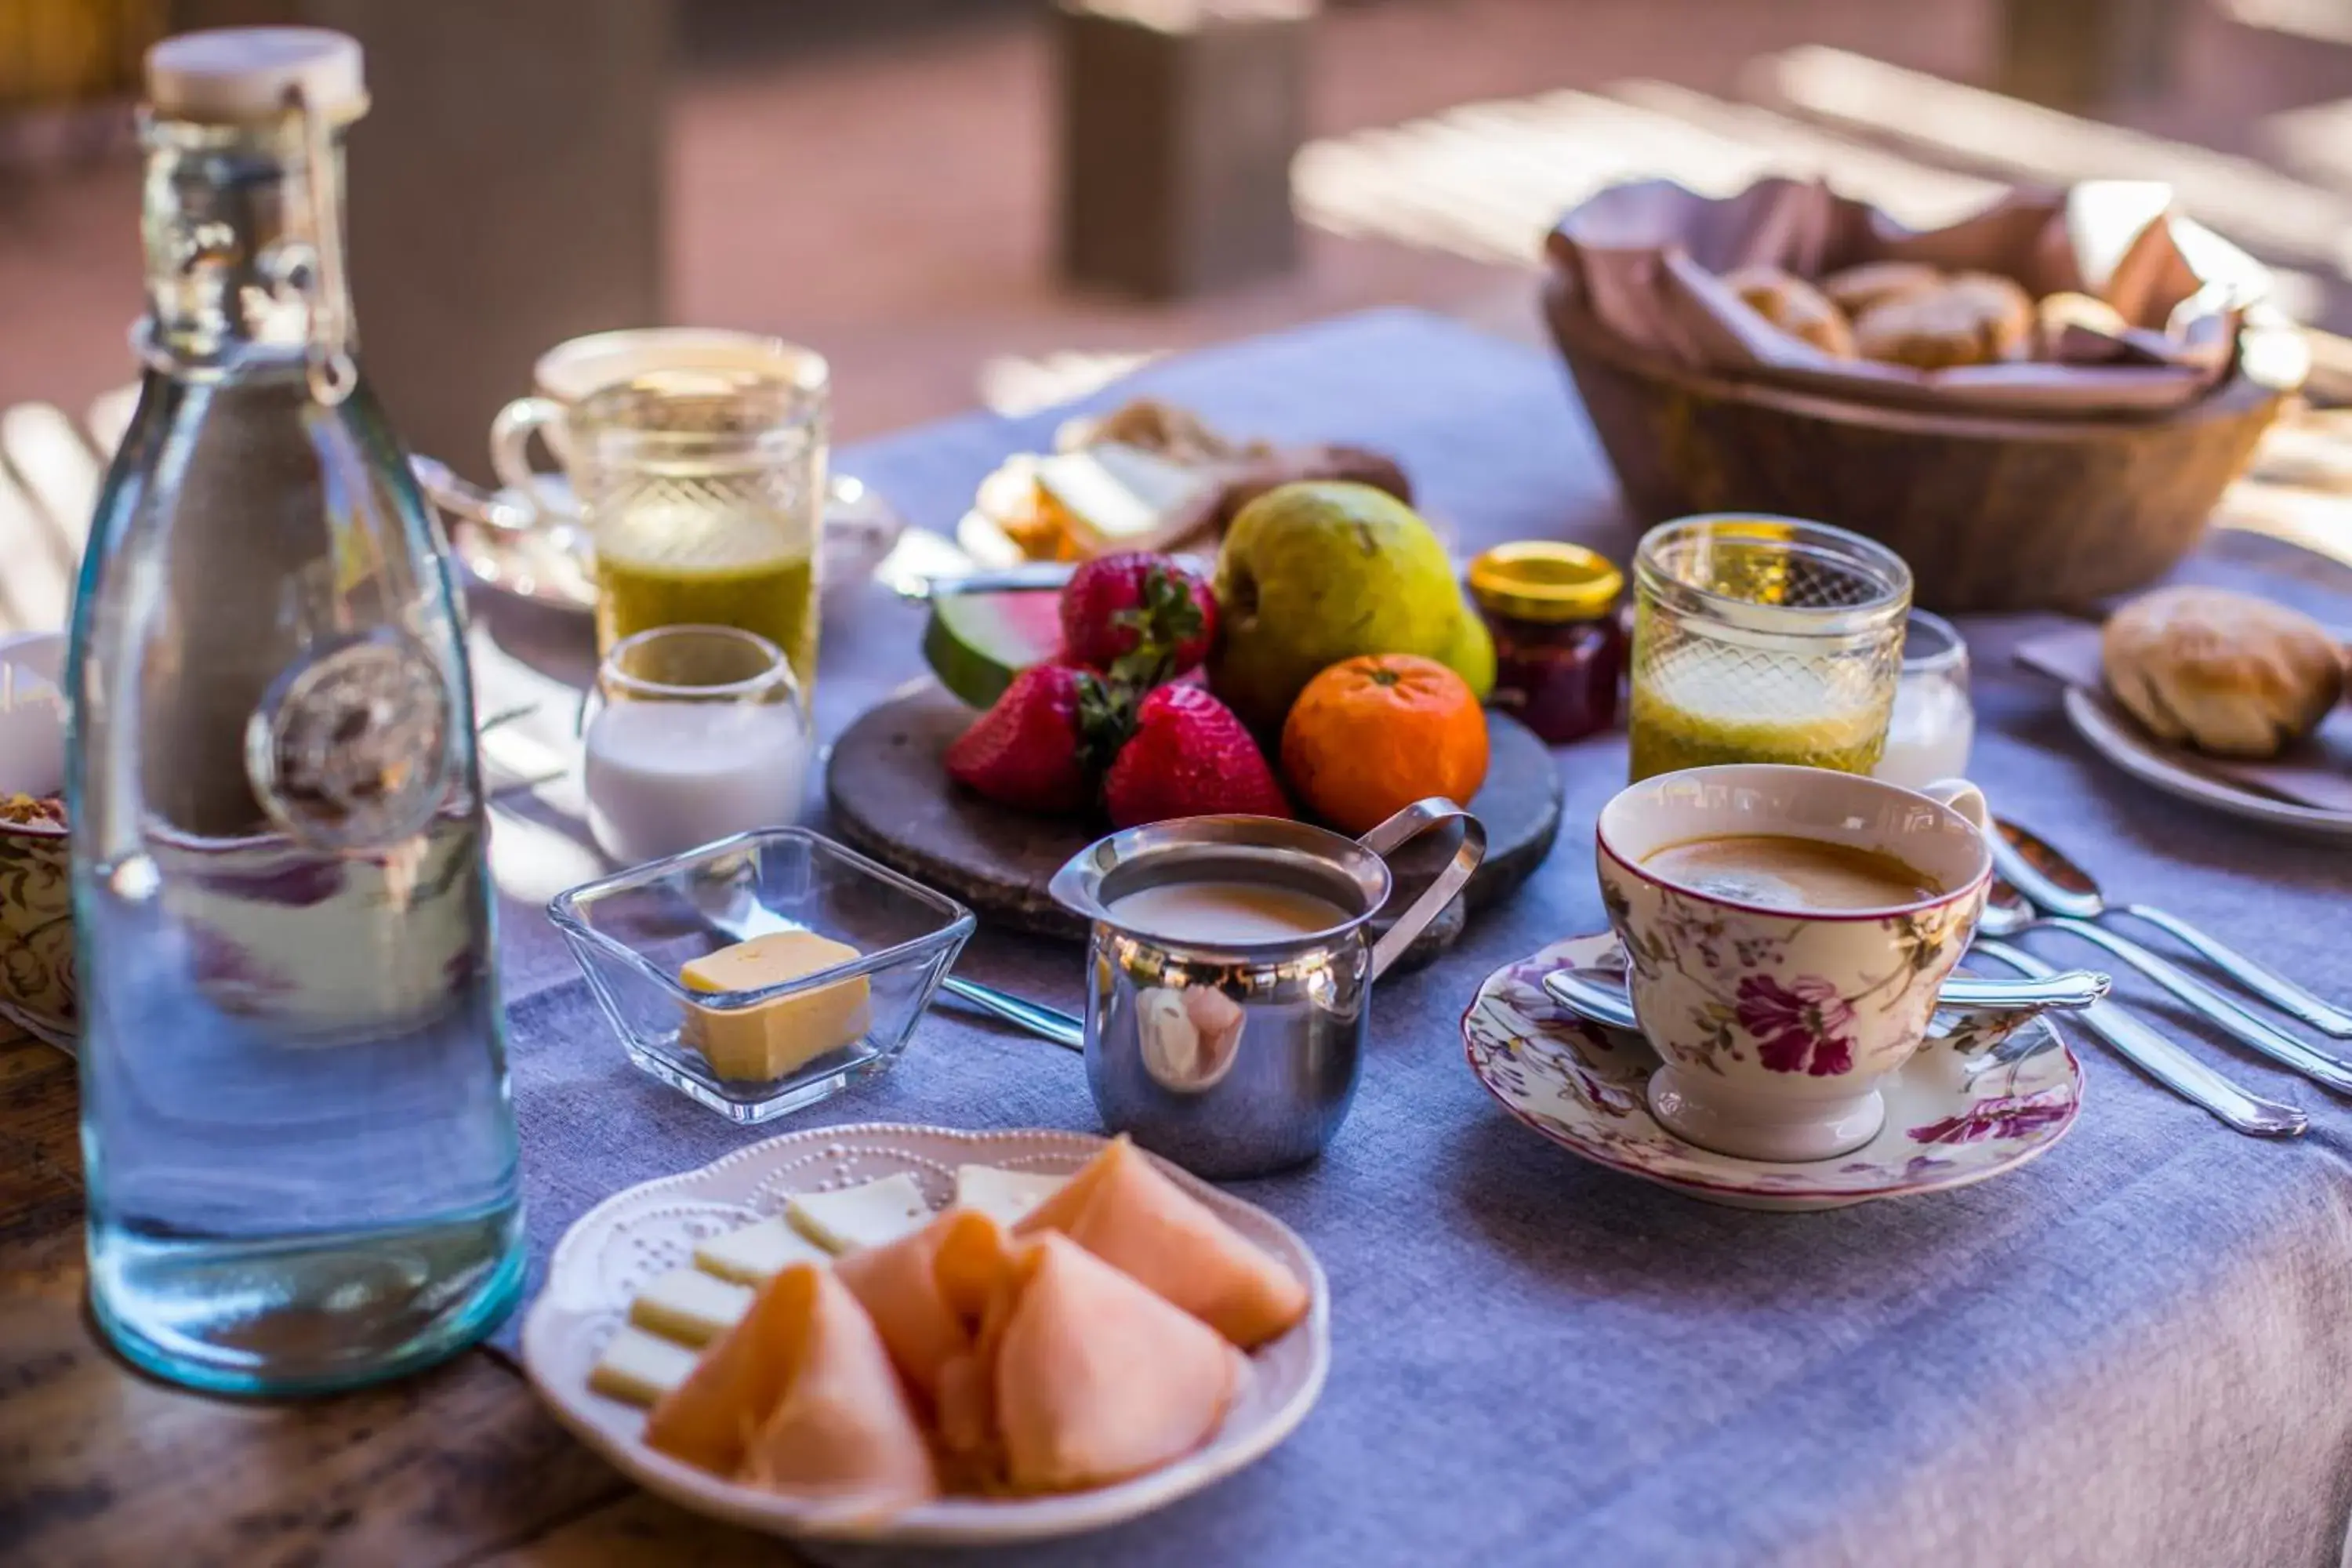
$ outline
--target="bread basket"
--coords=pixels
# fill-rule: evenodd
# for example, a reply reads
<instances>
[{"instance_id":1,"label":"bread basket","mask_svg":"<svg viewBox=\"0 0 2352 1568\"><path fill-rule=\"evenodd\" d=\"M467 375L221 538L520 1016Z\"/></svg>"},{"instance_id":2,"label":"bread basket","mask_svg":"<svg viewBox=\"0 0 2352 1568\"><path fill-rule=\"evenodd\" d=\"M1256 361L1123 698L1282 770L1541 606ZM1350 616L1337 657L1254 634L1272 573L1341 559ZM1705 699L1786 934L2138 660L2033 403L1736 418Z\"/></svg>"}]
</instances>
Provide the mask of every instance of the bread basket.
<instances>
[{"instance_id":1,"label":"bread basket","mask_svg":"<svg viewBox=\"0 0 2352 1568\"><path fill-rule=\"evenodd\" d=\"M2196 545L2221 493L2242 469L2293 386L2257 382L2243 355L2212 394L2158 417L2025 417L1907 409L1850 402L1690 369L1632 346L1600 324L1567 281L1555 274L1545 288L1545 316L1633 511L1643 524L1705 511L1753 510L1801 517L1846 527L1888 544L1912 565L1919 605L1948 613L2082 607L2158 579Z\"/></svg>"}]
</instances>

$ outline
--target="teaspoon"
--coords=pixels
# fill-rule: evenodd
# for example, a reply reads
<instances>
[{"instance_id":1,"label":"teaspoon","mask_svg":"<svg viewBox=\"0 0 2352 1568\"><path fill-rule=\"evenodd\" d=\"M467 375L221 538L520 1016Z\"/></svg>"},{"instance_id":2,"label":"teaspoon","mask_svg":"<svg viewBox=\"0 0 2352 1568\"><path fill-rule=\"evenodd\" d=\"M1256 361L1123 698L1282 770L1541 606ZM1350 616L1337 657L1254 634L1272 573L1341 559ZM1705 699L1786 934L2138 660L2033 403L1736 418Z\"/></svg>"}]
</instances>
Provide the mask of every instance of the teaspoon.
<instances>
[{"instance_id":1,"label":"teaspoon","mask_svg":"<svg viewBox=\"0 0 2352 1568\"><path fill-rule=\"evenodd\" d=\"M1000 989L950 973L940 981L941 989L972 1005L1015 1025L1036 1037L1075 1052L1084 1052L1086 1040L1083 1020ZM717 930L737 942L773 931L799 929L730 884L706 883L696 886L703 917Z\"/></svg>"},{"instance_id":2,"label":"teaspoon","mask_svg":"<svg viewBox=\"0 0 2352 1568\"><path fill-rule=\"evenodd\" d=\"M2039 915L2032 888L2049 885L2003 832L1990 837L1998 876L1979 930L1997 938L2042 930L2062 932L2101 947L2147 976L2168 993L2242 1045L2340 1093L2352 1094L2352 1064L2284 1033L2154 951L2087 921L2072 917Z\"/></svg>"},{"instance_id":3,"label":"teaspoon","mask_svg":"<svg viewBox=\"0 0 2352 1568\"><path fill-rule=\"evenodd\" d=\"M2129 916L2165 931L2216 966L2222 973L2292 1016L2333 1037L2352 1040L2352 1013L2335 1006L2296 983L2160 909L2140 903L2108 904L2093 876L2047 841L2012 822L1998 823L1997 861L2003 847L2015 851L2013 859L2003 864L2002 872L2034 905L2055 915L2089 921L2109 913Z\"/></svg>"},{"instance_id":4,"label":"teaspoon","mask_svg":"<svg viewBox=\"0 0 2352 1568\"><path fill-rule=\"evenodd\" d=\"M1085 1031L1082 1020L992 986L950 974L941 981L942 988L963 1001L1022 1027L1033 1035L1070 1050L1081 1052L1085 1049Z\"/></svg>"},{"instance_id":5,"label":"teaspoon","mask_svg":"<svg viewBox=\"0 0 2352 1568\"><path fill-rule=\"evenodd\" d=\"M2093 1005L2108 989L2106 975L2082 970L2060 972L2046 966L2041 973L2023 980L2002 980L1958 975L1946 979L1938 992L1938 1003L1954 1007L2029 1007L2078 1010ZM1640 1029L1623 979L1601 971L1560 969L1545 973L1541 985L1556 1003L1582 1017L1603 1026L1638 1033Z\"/></svg>"}]
</instances>

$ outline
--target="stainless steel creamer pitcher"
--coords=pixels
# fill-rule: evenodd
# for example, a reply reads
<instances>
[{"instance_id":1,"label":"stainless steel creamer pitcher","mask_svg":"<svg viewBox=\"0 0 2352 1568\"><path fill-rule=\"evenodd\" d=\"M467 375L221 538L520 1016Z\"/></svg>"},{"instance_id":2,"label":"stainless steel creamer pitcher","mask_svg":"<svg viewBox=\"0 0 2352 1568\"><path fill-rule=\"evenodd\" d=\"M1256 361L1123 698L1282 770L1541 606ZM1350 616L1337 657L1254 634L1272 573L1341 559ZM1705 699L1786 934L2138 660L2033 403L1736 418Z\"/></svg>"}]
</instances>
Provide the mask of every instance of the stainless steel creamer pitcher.
<instances>
[{"instance_id":1,"label":"stainless steel creamer pitcher","mask_svg":"<svg viewBox=\"0 0 2352 1568\"><path fill-rule=\"evenodd\" d=\"M1403 809L1357 841L1300 822L1245 816L1193 816L1127 830L1100 839L1066 863L1050 884L1055 900L1090 921L1085 1053L1091 1091L1106 1124L1203 1176L1227 1178L1267 1174L1315 1157L1344 1120L1356 1086L1369 1013L1368 989L1459 891L1484 857L1486 835L1476 818L1449 800L1433 796ZM1175 939L1125 924L1112 906L1142 889L1193 881L1265 885L1312 896L1336 906L1345 917L1326 928L1279 940L1230 943ZM1442 873L1375 942L1363 929L1389 900L1392 881L1384 857L1429 828L1459 819L1462 843Z\"/></svg>"}]
</instances>

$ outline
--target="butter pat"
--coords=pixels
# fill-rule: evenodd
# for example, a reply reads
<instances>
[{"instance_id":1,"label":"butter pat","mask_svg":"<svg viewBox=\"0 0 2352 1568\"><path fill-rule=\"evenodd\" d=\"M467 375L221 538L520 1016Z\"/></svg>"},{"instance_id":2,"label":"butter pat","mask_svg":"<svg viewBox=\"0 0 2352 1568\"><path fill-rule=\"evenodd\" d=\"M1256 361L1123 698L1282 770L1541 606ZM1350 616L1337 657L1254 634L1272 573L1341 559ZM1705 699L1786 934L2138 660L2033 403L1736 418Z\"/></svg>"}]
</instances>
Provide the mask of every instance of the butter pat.
<instances>
[{"instance_id":1,"label":"butter pat","mask_svg":"<svg viewBox=\"0 0 2352 1568\"><path fill-rule=\"evenodd\" d=\"M1013 1171L984 1165L961 1164L956 1168L955 1205L978 1211L1009 1229L1066 1183L1067 1176Z\"/></svg>"},{"instance_id":2,"label":"butter pat","mask_svg":"<svg viewBox=\"0 0 2352 1568\"><path fill-rule=\"evenodd\" d=\"M1197 530L1203 519L1195 504L1214 481L1204 473L1138 447L1108 443L1045 459L1036 466L1038 509L1085 557L1116 551L1160 549Z\"/></svg>"},{"instance_id":3,"label":"butter pat","mask_svg":"<svg viewBox=\"0 0 2352 1568\"><path fill-rule=\"evenodd\" d=\"M720 1079L767 1081L783 1077L818 1057L853 1043L870 1026L868 979L861 975L752 1006L724 1008L690 1005L682 1033ZM806 931L766 934L698 958L685 966L679 978L688 990L703 994L746 992L778 985L861 957L856 947Z\"/></svg>"},{"instance_id":4,"label":"butter pat","mask_svg":"<svg viewBox=\"0 0 2352 1568\"><path fill-rule=\"evenodd\" d=\"M677 1269L656 1279L631 1302L629 1322L649 1331L687 1345L701 1346L733 1326L750 1307L754 1292L746 1285L732 1283L694 1268Z\"/></svg>"},{"instance_id":5,"label":"butter pat","mask_svg":"<svg viewBox=\"0 0 2352 1568\"><path fill-rule=\"evenodd\" d=\"M593 1391L635 1405L650 1405L685 1379L698 1362L697 1351L624 1323L608 1342L590 1373L589 1384Z\"/></svg>"},{"instance_id":6,"label":"butter pat","mask_svg":"<svg viewBox=\"0 0 2352 1568\"><path fill-rule=\"evenodd\" d=\"M785 1215L802 1234L835 1253L884 1245L920 1228L932 1217L929 1206L912 1174L902 1173L864 1185L837 1191L800 1194L789 1199Z\"/></svg>"},{"instance_id":7,"label":"butter pat","mask_svg":"<svg viewBox=\"0 0 2352 1568\"><path fill-rule=\"evenodd\" d=\"M797 1232L779 1215L699 1244L692 1257L698 1269L745 1287L760 1285L796 1262L829 1262L829 1253Z\"/></svg>"}]
</instances>

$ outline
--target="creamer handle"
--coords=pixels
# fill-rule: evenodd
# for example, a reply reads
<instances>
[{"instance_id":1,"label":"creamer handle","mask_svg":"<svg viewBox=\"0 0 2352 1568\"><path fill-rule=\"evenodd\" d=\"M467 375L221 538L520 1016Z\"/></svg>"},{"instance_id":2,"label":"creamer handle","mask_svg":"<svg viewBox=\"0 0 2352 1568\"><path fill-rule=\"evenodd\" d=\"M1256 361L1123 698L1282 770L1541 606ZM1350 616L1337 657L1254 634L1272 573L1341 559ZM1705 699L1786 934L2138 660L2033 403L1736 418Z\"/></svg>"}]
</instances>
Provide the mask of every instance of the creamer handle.
<instances>
[{"instance_id":1,"label":"creamer handle","mask_svg":"<svg viewBox=\"0 0 2352 1568\"><path fill-rule=\"evenodd\" d=\"M1432 796L1403 808L1363 836L1358 842L1383 859L1425 830L1457 818L1463 823L1463 837L1451 862L1371 948L1370 977L1376 982L1461 889L1482 861L1486 845L1486 829L1475 816L1448 798Z\"/></svg>"}]
</instances>

